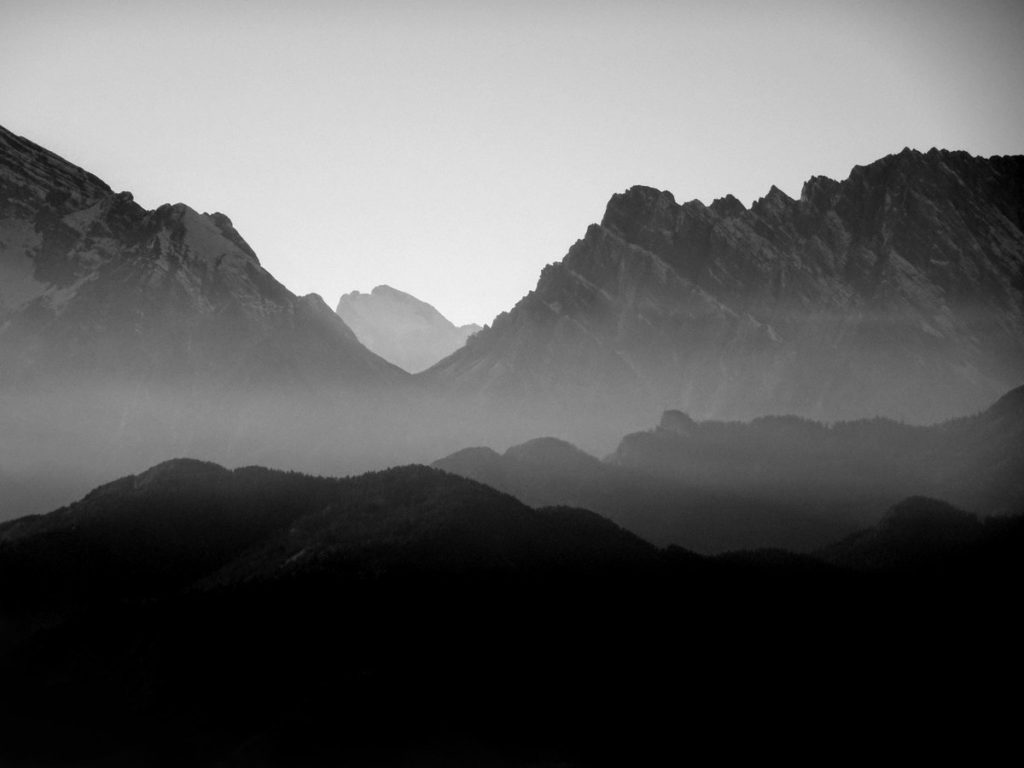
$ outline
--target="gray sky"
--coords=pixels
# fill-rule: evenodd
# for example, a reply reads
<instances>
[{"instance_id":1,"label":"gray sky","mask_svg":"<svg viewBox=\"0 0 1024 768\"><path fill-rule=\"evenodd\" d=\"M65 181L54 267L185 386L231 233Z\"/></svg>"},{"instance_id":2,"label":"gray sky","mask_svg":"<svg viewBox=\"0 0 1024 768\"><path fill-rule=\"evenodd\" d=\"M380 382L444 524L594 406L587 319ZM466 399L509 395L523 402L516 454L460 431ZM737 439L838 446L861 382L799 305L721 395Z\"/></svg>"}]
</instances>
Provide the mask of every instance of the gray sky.
<instances>
[{"instance_id":1,"label":"gray sky","mask_svg":"<svg viewBox=\"0 0 1024 768\"><path fill-rule=\"evenodd\" d=\"M333 307L340 293L387 283L427 300L456 322L487 322L534 287L541 266L560 259L591 222L601 219L609 195L638 183L668 189L680 200L710 200L730 192L749 204L775 184L794 197L812 173L844 178L852 167L907 147L963 149L982 155L1024 153L1024 3L1016 1L716 2L457 2L252 2L0 0L0 124L79 163L147 207L178 201L228 214L270 270L296 293L319 292Z\"/></svg>"}]
</instances>

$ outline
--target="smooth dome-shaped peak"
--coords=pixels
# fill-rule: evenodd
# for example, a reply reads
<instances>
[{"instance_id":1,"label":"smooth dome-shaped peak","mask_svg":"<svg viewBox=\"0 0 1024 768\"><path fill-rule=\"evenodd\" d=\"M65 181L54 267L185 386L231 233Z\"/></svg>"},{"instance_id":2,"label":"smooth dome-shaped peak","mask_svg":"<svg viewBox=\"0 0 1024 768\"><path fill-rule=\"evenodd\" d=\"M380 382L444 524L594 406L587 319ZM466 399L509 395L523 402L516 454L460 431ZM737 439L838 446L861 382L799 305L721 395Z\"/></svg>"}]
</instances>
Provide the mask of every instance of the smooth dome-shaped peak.
<instances>
[{"instance_id":1,"label":"smooth dome-shaped peak","mask_svg":"<svg viewBox=\"0 0 1024 768\"><path fill-rule=\"evenodd\" d=\"M685 412L678 410L668 410L663 413L659 424L659 428L665 430L683 434L688 432L696 426L696 422Z\"/></svg>"},{"instance_id":2,"label":"smooth dome-shaped peak","mask_svg":"<svg viewBox=\"0 0 1024 768\"><path fill-rule=\"evenodd\" d=\"M552 437L540 437L509 448L505 453L505 457L521 461L546 465L560 465L567 462L588 464L599 463L599 460L567 441Z\"/></svg>"},{"instance_id":3,"label":"smooth dome-shaped peak","mask_svg":"<svg viewBox=\"0 0 1024 768\"><path fill-rule=\"evenodd\" d=\"M888 510L879 525L879 530L887 534L921 538L946 537L959 538L962 534L972 532L980 525L977 517L941 500L920 496L916 496L902 500Z\"/></svg>"},{"instance_id":4,"label":"smooth dome-shaped peak","mask_svg":"<svg viewBox=\"0 0 1024 768\"><path fill-rule=\"evenodd\" d=\"M206 476L229 473L224 467L215 463L188 458L178 458L162 462L135 476L133 486L137 489L157 484L180 483L186 483L200 476Z\"/></svg>"}]
</instances>

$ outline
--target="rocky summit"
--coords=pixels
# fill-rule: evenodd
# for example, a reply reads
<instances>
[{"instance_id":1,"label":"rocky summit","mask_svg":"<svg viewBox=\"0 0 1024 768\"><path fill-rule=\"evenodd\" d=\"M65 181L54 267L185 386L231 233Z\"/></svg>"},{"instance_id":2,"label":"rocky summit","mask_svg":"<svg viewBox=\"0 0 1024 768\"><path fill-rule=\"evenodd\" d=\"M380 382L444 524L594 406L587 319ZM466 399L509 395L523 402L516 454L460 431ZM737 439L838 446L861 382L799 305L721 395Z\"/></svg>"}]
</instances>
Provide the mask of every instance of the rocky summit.
<instances>
[{"instance_id":1,"label":"rocky summit","mask_svg":"<svg viewBox=\"0 0 1024 768\"><path fill-rule=\"evenodd\" d=\"M354 332L361 342L377 354L407 371L414 373L424 370L461 347L469 336L480 330L480 326L473 324L456 326L431 305L409 294L386 285L379 285L369 293L354 291L341 295L336 312Z\"/></svg>"},{"instance_id":2,"label":"rocky summit","mask_svg":"<svg viewBox=\"0 0 1024 768\"><path fill-rule=\"evenodd\" d=\"M1024 156L979 158L963 152L906 150L854 169L844 182L814 176L795 200L776 188L748 208L734 198L678 204L670 193L639 186L612 197L600 225L592 225L561 262L545 267L534 290L461 349L423 375L436 385L526 402L597 406L603 413L646 412L675 408L699 418L749 418L767 414L794 414L827 420L885 416L915 423L928 423L977 411L1024 380Z\"/></svg>"},{"instance_id":3,"label":"rocky summit","mask_svg":"<svg viewBox=\"0 0 1024 768\"><path fill-rule=\"evenodd\" d=\"M295 296L268 273L226 215L199 213L181 203L144 211L127 192L115 193L100 179L31 142L0 128L0 387L37 387L71 379L244 388L285 385L351 388L404 380L404 373L366 349L318 295Z\"/></svg>"}]
</instances>

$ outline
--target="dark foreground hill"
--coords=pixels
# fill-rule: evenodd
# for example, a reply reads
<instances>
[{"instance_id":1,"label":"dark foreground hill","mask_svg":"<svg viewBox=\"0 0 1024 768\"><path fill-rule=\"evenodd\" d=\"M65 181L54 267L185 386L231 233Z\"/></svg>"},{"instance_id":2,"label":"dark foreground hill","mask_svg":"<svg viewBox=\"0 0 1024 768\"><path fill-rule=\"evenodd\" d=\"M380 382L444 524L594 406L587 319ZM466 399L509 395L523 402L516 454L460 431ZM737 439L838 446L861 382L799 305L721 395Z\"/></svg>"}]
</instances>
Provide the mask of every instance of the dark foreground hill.
<instances>
[{"instance_id":1,"label":"dark foreground hill","mask_svg":"<svg viewBox=\"0 0 1024 768\"><path fill-rule=\"evenodd\" d=\"M232 471L208 462L180 458L98 488L78 502L47 515L25 517L0 526L0 578L19 587L10 598L36 611L40 605L72 607L103 600L160 596L200 585L205 589L223 585L290 578L332 569L336 563L380 575L394 569L417 569L458 574L474 568L513 573L571 565L604 566L617 559L632 565L654 555L653 547L592 512L562 508L536 510L483 485L428 468L411 466L344 479L321 478L252 467Z\"/></svg>"},{"instance_id":2,"label":"dark foreground hill","mask_svg":"<svg viewBox=\"0 0 1024 768\"><path fill-rule=\"evenodd\" d=\"M937 548L928 568L841 568L816 559L770 550L706 558L675 548L660 551L591 513L572 509L531 509L480 484L425 467L407 467L341 480L181 460L106 485L70 507L0 527L0 677L0 761L13 765L352 765L571 766L675 763L697 754L816 756L887 748L889 754L969 747L982 760L1012 724L1012 713L994 693L1020 684L1020 632L1014 611L1022 567L1020 518L966 526L954 561ZM860 558L876 539L892 553L893 531L947 530L959 514L917 501L860 539Z\"/></svg>"},{"instance_id":3,"label":"dark foreground hill","mask_svg":"<svg viewBox=\"0 0 1024 768\"><path fill-rule=\"evenodd\" d=\"M439 468L492 485L532 505L568 504L595 510L658 545L675 544L704 553L765 546L810 551L877 522L882 511L908 496L928 495L981 515L1012 513L1024 507L1024 388L1017 388L980 413L926 428L880 419L824 424L796 417L762 417L749 422L696 421L678 411L665 412L657 428L624 436L615 452L603 462L566 442L550 438L533 439L499 454L488 448L466 448L434 463Z\"/></svg>"},{"instance_id":4,"label":"dark foreground hill","mask_svg":"<svg viewBox=\"0 0 1024 768\"><path fill-rule=\"evenodd\" d=\"M1015 578L1015 571L1022 565L1015 561L1024 551L1024 527L1020 516L995 516L984 520L941 501L924 497L913 497L903 500L888 510L876 526L852 535L816 553L819 559L837 566L864 571L880 571L902 574L969 572L986 569L993 573L1002 571L1006 577Z\"/></svg>"}]
</instances>

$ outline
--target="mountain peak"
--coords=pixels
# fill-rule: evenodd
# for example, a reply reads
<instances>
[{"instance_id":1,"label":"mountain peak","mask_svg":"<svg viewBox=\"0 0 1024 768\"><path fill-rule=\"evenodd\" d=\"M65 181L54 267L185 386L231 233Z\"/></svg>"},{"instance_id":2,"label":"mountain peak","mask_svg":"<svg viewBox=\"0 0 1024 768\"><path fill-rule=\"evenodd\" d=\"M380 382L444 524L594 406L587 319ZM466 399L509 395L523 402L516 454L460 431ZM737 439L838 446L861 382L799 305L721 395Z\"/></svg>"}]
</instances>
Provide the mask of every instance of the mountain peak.
<instances>
[{"instance_id":1,"label":"mountain peak","mask_svg":"<svg viewBox=\"0 0 1024 768\"><path fill-rule=\"evenodd\" d=\"M672 432L682 435L686 435L696 426L696 422L687 414L678 410L669 410L664 412L658 426L660 429Z\"/></svg>"},{"instance_id":2,"label":"mountain peak","mask_svg":"<svg viewBox=\"0 0 1024 768\"><path fill-rule=\"evenodd\" d=\"M671 210L677 205L671 192L656 189L648 186L636 185L624 192L613 195L606 206L606 210L600 225L616 232L627 231L638 219L646 219Z\"/></svg>"},{"instance_id":3,"label":"mountain peak","mask_svg":"<svg viewBox=\"0 0 1024 768\"><path fill-rule=\"evenodd\" d=\"M887 511L879 524L879 530L912 538L918 538L924 535L943 535L949 532L958 537L964 530L974 530L979 524L976 516L959 509L944 501L922 496L915 496L902 500Z\"/></svg>"},{"instance_id":4,"label":"mountain peak","mask_svg":"<svg viewBox=\"0 0 1024 768\"><path fill-rule=\"evenodd\" d=\"M626 421L653 410L682 409L698 418L748 419L769 413L792 414L828 421L883 416L923 424L975 412L1024 378L1024 157L986 159L938 150L927 155L909 149L853 169L843 182L816 175L803 185L799 202L775 185L747 210L734 198L677 204L672 193L639 185L611 196L600 225L591 225L560 262L542 269L536 289L462 351L432 369L429 376L448 386L484 388L501 398L522 396L532 406L546 397L555 412L594 406L594 422L612 412ZM582 420L566 413L566 424Z\"/></svg>"},{"instance_id":5,"label":"mountain peak","mask_svg":"<svg viewBox=\"0 0 1024 768\"><path fill-rule=\"evenodd\" d=\"M335 311L355 333L361 342L386 359L410 372L422 371L462 346L470 335L479 330L479 326L472 325L457 327L431 305L410 294L384 284L375 286L369 294L357 290L342 295Z\"/></svg>"},{"instance_id":6,"label":"mountain peak","mask_svg":"<svg viewBox=\"0 0 1024 768\"><path fill-rule=\"evenodd\" d=\"M588 454L573 444L561 439L552 437L539 437L506 449L504 456L519 461L549 466L556 465L563 465L567 463L590 465L600 463L597 458Z\"/></svg>"},{"instance_id":7,"label":"mountain peak","mask_svg":"<svg viewBox=\"0 0 1024 768\"><path fill-rule=\"evenodd\" d=\"M149 486L171 484L188 483L191 479L202 476L209 476L227 474L228 470L216 463L189 458L174 458L160 463L135 476L133 484L134 488L139 489Z\"/></svg>"},{"instance_id":8,"label":"mountain peak","mask_svg":"<svg viewBox=\"0 0 1024 768\"><path fill-rule=\"evenodd\" d=\"M715 214L725 217L729 217L741 215L747 210L743 203L730 193L723 197L715 199L709 207Z\"/></svg>"},{"instance_id":9,"label":"mountain peak","mask_svg":"<svg viewBox=\"0 0 1024 768\"><path fill-rule=\"evenodd\" d=\"M905 499L892 507L875 527L849 537L825 549L822 554L826 560L838 564L862 569L907 570L921 569L956 554L980 539L986 529L977 517L938 499L916 496Z\"/></svg>"},{"instance_id":10,"label":"mountain peak","mask_svg":"<svg viewBox=\"0 0 1024 768\"><path fill-rule=\"evenodd\" d=\"M773 184L766 195L753 203L751 210L759 212L771 211L778 212L782 212L795 201L779 188Z\"/></svg>"},{"instance_id":11,"label":"mountain peak","mask_svg":"<svg viewBox=\"0 0 1024 768\"><path fill-rule=\"evenodd\" d=\"M200 213L181 201L145 211L128 192L115 193L98 178L52 153L0 128L0 218L6 219L0 248L0 348L2 384L23 385L35 381L102 380L104 388L141 381L222 387L227 385L276 386L285 381L307 387L318 380L335 388L340 381L370 380L402 375L340 330L338 318L330 312L296 312L307 306L264 270L254 252L223 213Z\"/></svg>"},{"instance_id":12,"label":"mountain peak","mask_svg":"<svg viewBox=\"0 0 1024 768\"><path fill-rule=\"evenodd\" d=\"M1010 414L1024 416L1024 385L1015 388L998 399L991 407L988 412L995 415Z\"/></svg>"},{"instance_id":13,"label":"mountain peak","mask_svg":"<svg viewBox=\"0 0 1024 768\"><path fill-rule=\"evenodd\" d=\"M371 295L391 297L398 299L405 300L420 305L431 306L408 293L397 289L387 284L381 284L374 287L371 291Z\"/></svg>"},{"instance_id":14,"label":"mountain peak","mask_svg":"<svg viewBox=\"0 0 1024 768\"><path fill-rule=\"evenodd\" d=\"M800 200L804 202L810 202L816 204L826 204L830 198L840 187L840 182L826 176L820 175L810 177L803 185L801 191Z\"/></svg>"}]
</instances>

